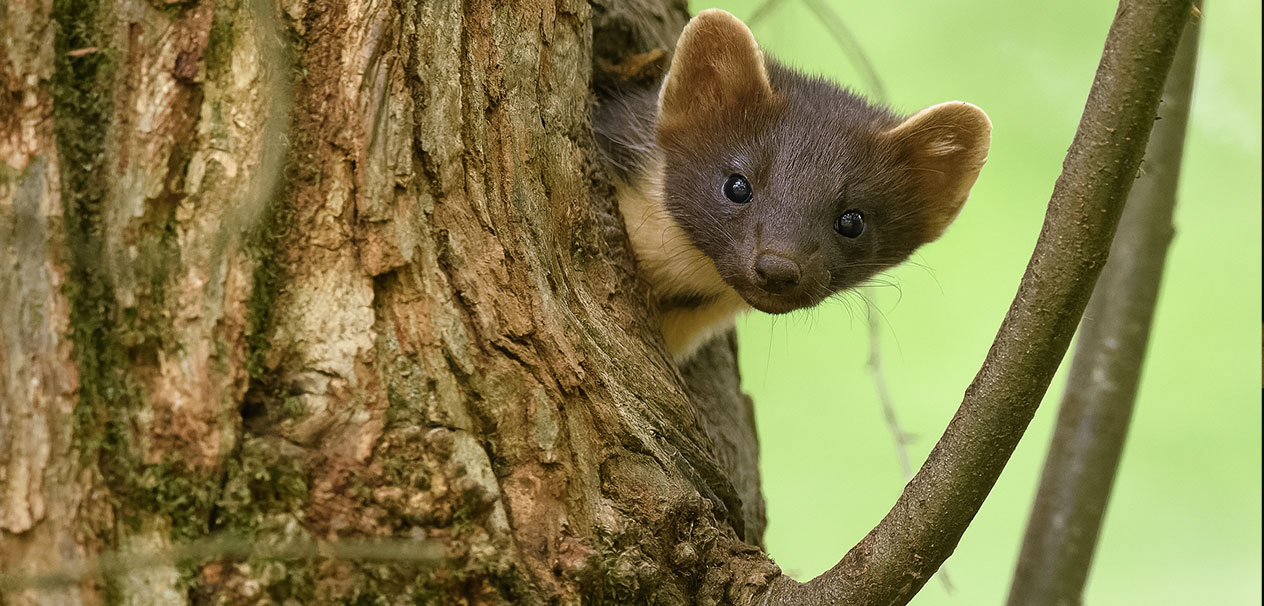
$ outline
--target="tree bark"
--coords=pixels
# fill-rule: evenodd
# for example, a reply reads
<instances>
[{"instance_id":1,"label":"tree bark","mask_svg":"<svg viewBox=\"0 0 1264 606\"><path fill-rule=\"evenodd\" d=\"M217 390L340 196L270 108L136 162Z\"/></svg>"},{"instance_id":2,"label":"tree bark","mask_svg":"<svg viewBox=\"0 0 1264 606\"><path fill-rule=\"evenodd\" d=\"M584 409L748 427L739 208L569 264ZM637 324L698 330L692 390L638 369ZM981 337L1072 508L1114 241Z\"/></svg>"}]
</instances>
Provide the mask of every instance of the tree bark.
<instances>
[{"instance_id":1,"label":"tree bark","mask_svg":"<svg viewBox=\"0 0 1264 606\"><path fill-rule=\"evenodd\" d=\"M0 13L0 481L0 597L5 604L709 604L794 603L795 594L763 595L769 585L795 590L759 548L763 522L750 403L739 391L732 338L713 341L692 366L678 370L664 353L590 132L590 87L609 78L653 77L687 16L682 0L326 3L295 0L12 0ZM1043 245L1062 247L1034 262L991 358L944 442L883 525L835 571L846 582L858 568L896 572L877 593L907 600L951 551L1030 417L1081 312L1117 215L1060 184ZM1145 102L1126 98L1160 75L1152 72L1111 88L1124 99L1123 128L1076 145L1067 167L1100 161L1103 171L1068 179L1123 195L1148 131Z\"/></svg>"},{"instance_id":2,"label":"tree bark","mask_svg":"<svg viewBox=\"0 0 1264 606\"><path fill-rule=\"evenodd\" d=\"M1050 606L1079 604L1124 445L1139 384L1168 247L1174 232L1172 220L1192 93L1201 19L1193 19L1185 26L1138 177L1123 212L1110 255L1081 322L1078 343L1045 466L1008 597L1008 606Z\"/></svg>"},{"instance_id":3,"label":"tree bark","mask_svg":"<svg viewBox=\"0 0 1264 606\"><path fill-rule=\"evenodd\" d=\"M999 476L1033 416L1071 340L1108 253L1125 200L1135 178L1158 108L1163 84L1193 4L1189 1L1122 0L1112 23L1085 110L1050 201L1044 225L1019 289L983 364L941 438L886 517L835 566L806 584L782 577L771 586L764 603L785 606L839 604L906 605L950 555Z\"/></svg>"},{"instance_id":4,"label":"tree bark","mask_svg":"<svg viewBox=\"0 0 1264 606\"><path fill-rule=\"evenodd\" d=\"M0 559L5 604L160 604L343 603L504 604L743 603L779 572L758 548L763 522L749 404L739 391L731 341L719 340L703 354L709 379L687 385L661 348L589 130L592 69L656 47L665 52L687 17L683 3L488 2L378 3L92 0L15 0L3 14L0 48L0 264ZM605 40L627 40L594 49L594 26Z\"/></svg>"}]
</instances>

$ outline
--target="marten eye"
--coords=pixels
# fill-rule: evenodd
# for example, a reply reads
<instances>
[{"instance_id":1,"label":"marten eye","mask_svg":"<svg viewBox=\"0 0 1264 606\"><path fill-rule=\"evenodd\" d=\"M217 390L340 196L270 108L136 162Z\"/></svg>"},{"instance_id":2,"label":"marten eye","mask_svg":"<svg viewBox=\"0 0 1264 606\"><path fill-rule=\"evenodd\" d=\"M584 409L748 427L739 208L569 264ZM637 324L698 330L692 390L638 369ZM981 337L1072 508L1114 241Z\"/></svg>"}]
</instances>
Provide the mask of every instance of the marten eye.
<instances>
[{"instance_id":1,"label":"marten eye","mask_svg":"<svg viewBox=\"0 0 1264 606\"><path fill-rule=\"evenodd\" d=\"M864 230L864 219L862 213L857 210L848 210L835 219L834 228L837 233L849 238L857 238Z\"/></svg>"},{"instance_id":2,"label":"marten eye","mask_svg":"<svg viewBox=\"0 0 1264 606\"><path fill-rule=\"evenodd\" d=\"M724 195L731 201L735 203L742 204L749 202L753 196L752 188L748 181L743 175L737 174L729 176L723 188Z\"/></svg>"}]
</instances>

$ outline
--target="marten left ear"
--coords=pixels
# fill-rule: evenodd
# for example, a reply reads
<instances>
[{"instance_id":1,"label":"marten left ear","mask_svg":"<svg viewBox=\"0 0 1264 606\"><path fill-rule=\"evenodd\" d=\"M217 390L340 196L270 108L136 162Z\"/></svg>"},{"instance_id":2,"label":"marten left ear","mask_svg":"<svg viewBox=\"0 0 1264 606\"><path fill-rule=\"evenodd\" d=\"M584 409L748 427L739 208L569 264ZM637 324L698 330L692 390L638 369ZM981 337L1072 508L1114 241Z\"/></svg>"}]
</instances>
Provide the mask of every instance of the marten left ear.
<instances>
[{"instance_id":1,"label":"marten left ear","mask_svg":"<svg viewBox=\"0 0 1264 606\"><path fill-rule=\"evenodd\" d=\"M739 108L771 100L773 95L762 53L749 28L730 13L717 9L709 9L701 12L686 25L678 39L668 72L659 94L658 104L660 127L668 128L695 123L702 119L738 113Z\"/></svg>"},{"instance_id":2,"label":"marten left ear","mask_svg":"<svg viewBox=\"0 0 1264 606\"><path fill-rule=\"evenodd\" d=\"M969 103L954 101L940 104L924 109L897 126L880 134L898 148L905 162L910 163L911 173L929 206L926 210L927 228L925 236L927 242L935 240L955 218L964 204L986 160L990 144L991 122L981 109Z\"/></svg>"}]
</instances>

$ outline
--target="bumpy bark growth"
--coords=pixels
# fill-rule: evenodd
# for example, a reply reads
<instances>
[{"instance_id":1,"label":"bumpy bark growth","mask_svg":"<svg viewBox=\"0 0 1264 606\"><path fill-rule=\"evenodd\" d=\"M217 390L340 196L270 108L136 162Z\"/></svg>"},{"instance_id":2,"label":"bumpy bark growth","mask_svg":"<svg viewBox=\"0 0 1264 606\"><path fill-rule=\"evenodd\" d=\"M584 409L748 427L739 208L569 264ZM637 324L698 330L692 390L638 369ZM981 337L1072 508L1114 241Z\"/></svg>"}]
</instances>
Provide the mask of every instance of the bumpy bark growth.
<instances>
[{"instance_id":1,"label":"bumpy bark growth","mask_svg":"<svg viewBox=\"0 0 1264 606\"><path fill-rule=\"evenodd\" d=\"M701 356L711 368L688 388L660 347L592 139L588 115L594 64L605 78L634 55L665 54L687 16L682 3L488 2L145 2L137 0L16 0L0 17L0 436L0 569L6 573L5 603L340 603L387 598L422 604L743 603L779 572L756 547L763 525L749 403L738 391L732 343L720 340ZM396 539L375 556L337 541Z\"/></svg>"}]
</instances>

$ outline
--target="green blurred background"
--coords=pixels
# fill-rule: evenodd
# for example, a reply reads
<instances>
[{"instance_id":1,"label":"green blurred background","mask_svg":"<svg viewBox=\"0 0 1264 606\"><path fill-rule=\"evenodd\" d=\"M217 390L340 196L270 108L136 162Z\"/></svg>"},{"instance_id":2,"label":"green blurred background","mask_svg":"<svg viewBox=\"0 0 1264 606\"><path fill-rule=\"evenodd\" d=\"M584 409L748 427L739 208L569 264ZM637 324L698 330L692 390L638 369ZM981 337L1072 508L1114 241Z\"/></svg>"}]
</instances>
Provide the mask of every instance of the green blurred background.
<instances>
[{"instance_id":1,"label":"green blurred background","mask_svg":"<svg viewBox=\"0 0 1264 606\"><path fill-rule=\"evenodd\" d=\"M1130 436L1087 588L1084 603L1118 605L1260 604L1261 598L1261 336L1257 323L1261 313L1261 7L1256 0L1234 0L1208 4L1173 241ZM896 110L908 112L946 100L967 100L987 110L994 124L991 158L960 217L945 236L887 275L901 289L881 288L874 300L885 315L883 341L885 371L903 428L917 437L909 449L916 469L934 444L984 357L1034 246L1050 193L1080 116L1116 4L1102 0L1047 3L914 1L866 2L831 1L875 64ZM898 462L866 365L868 342L863 305L857 299L781 318L756 313L739 322L743 382L756 401L769 520L767 547L783 569L803 581L830 567L882 517L904 486ZM1066 376L1063 371L996 487L946 566L955 590L950 594L934 579L912 604L1003 604ZM809 72L825 74L865 92L865 82L824 28L799 0L787 0L752 29L767 53ZM746 20L760 2L752 0L718 5ZM713 5L693 2L695 12Z\"/></svg>"}]
</instances>

